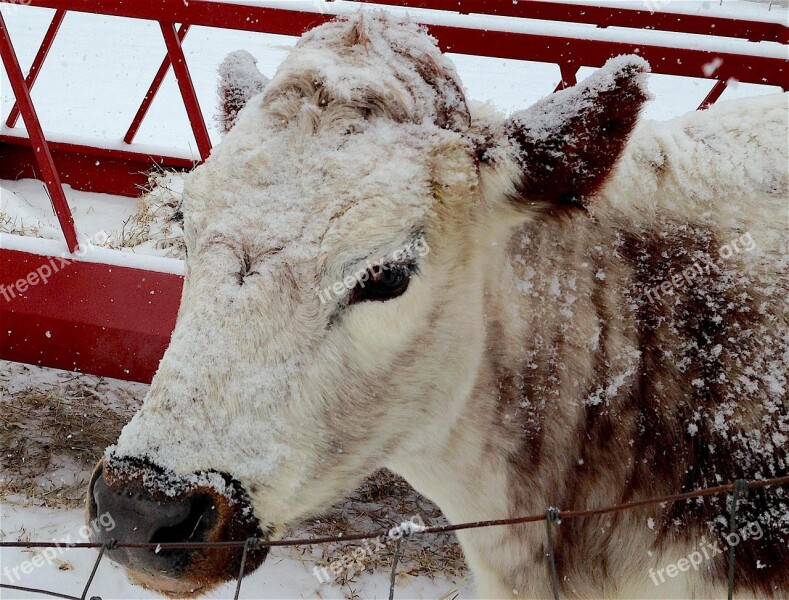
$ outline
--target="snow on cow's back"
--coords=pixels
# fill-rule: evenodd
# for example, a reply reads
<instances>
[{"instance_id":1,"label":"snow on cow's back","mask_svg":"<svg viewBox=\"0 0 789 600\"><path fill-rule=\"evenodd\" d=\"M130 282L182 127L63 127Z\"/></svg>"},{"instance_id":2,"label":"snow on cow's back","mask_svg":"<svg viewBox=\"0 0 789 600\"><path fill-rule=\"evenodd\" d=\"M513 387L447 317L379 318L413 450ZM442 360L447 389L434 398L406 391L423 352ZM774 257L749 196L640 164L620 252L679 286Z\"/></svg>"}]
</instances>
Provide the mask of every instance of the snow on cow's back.
<instances>
[{"instance_id":1,"label":"snow on cow's back","mask_svg":"<svg viewBox=\"0 0 789 600\"><path fill-rule=\"evenodd\" d=\"M686 222L695 222L723 232L750 233L762 250L777 254L786 252L786 208L789 195L789 167L785 159L789 152L789 94L784 93L720 103L705 111L696 111L666 122L646 121L636 129L620 164L603 192L603 207L611 207L635 222L652 219L661 214Z\"/></svg>"}]
</instances>

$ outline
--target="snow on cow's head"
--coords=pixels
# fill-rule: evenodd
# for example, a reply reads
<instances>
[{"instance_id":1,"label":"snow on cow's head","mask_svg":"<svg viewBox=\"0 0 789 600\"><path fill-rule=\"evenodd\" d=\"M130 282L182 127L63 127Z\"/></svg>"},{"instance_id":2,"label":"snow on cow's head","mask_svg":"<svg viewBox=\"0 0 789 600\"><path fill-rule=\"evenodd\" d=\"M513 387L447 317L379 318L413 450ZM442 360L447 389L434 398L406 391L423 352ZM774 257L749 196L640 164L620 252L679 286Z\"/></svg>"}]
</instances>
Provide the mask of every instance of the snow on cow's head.
<instances>
[{"instance_id":1,"label":"snow on cow's head","mask_svg":"<svg viewBox=\"0 0 789 600\"><path fill-rule=\"evenodd\" d=\"M227 120L229 132L207 161L190 175L184 201L187 271L176 329L144 404L101 464L96 486L117 490L132 478L137 489L156 488L160 480L182 482L173 494L182 499L197 490L229 513L251 505L256 522L236 527L234 535L280 535L286 525L325 507L378 467L413 456L448 435L472 386L485 344L483 280L488 276L491 245L507 223L582 205L602 183L619 156L645 97L642 60L622 57L580 87L558 94L507 120L473 118L454 67L420 26L362 14L316 28L304 36L269 83L245 71L235 90L231 67L222 82L223 98L246 99L251 88L263 90ZM235 575L236 563L208 565L185 556L166 576L202 588ZM213 486L195 480L216 473L235 491L234 501L217 501ZM164 530L183 533L196 517L178 513ZM156 556L125 561L135 571L154 572ZM93 493L89 508L99 512L103 492ZM229 66L254 64L241 54ZM174 590L161 576L151 585ZM139 469L156 471L158 477L139 476ZM223 517L209 515L206 520L218 526ZM205 539L217 537L212 525Z\"/></svg>"}]
</instances>

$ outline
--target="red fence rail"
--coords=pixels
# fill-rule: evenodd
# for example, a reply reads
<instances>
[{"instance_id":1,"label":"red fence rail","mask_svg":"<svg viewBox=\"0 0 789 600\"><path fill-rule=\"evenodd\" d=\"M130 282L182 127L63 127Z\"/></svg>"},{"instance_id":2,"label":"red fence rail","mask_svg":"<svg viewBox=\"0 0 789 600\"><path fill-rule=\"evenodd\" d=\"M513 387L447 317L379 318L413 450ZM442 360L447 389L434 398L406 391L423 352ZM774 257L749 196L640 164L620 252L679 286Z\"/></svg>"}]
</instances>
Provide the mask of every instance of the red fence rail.
<instances>
[{"instance_id":1,"label":"red fence rail","mask_svg":"<svg viewBox=\"0 0 789 600\"><path fill-rule=\"evenodd\" d=\"M153 151L131 144L169 68L173 68L202 161L210 154L211 144L181 44L190 27L200 26L296 36L336 16L361 9L366 1L316 3L314 11L290 9L284 1L281 7L199 0L30 0L29 6L55 9L54 16L27 76L23 76L6 24L0 17L0 53L18 102L6 121L10 128L21 113L27 132L17 129L0 132L0 179L39 178L46 184L70 251L76 250L78 237L61 183L69 183L74 189L134 196L147 181L146 173L155 165L176 169L190 169L195 163L170 151ZM562 80L558 87L574 84L581 66L600 67L609 57L635 52L649 60L655 73L707 79L712 86L700 109L715 103L731 80L789 88L788 28L785 24L678 12L596 6L579 2L470 0L378 0L395 11L407 10L414 21L424 23L444 51L559 64ZM168 326L173 323L182 279L177 275L137 269L116 269L103 287L89 286L97 266L74 260L65 276L8 300L0 297L0 312L7 341L0 348L0 357L130 379L150 380L169 336ZM69 11L158 21L168 51L123 140L113 144L60 142L45 135L29 94ZM76 309L60 314L60 330L69 336L44 336L46 323L53 324L52 305L61 303L67 278L85 283L85 289L69 288L71 305L85 302L94 308L90 327ZM24 265L34 265L37 254L0 248L3 285L18 283L26 276ZM167 311L165 330L146 337L156 319L154 309ZM96 332L124 344L95 345ZM120 314L109 305L114 298L122 298L127 311ZM149 298L159 288L168 290L167 301ZM123 293L140 289L147 294ZM720 65L710 73L709 64Z\"/></svg>"},{"instance_id":2,"label":"red fence rail","mask_svg":"<svg viewBox=\"0 0 789 600\"><path fill-rule=\"evenodd\" d=\"M66 10L58 9L55 14L47 30L25 80L28 89L31 90L35 83L41 68L50 50L66 14ZM6 121L7 126L12 128L15 127L20 115L19 105L15 102Z\"/></svg>"},{"instance_id":3,"label":"red fence rail","mask_svg":"<svg viewBox=\"0 0 789 600\"><path fill-rule=\"evenodd\" d=\"M52 203L70 252L76 251L78 245L77 236L72 214L67 202L53 158L31 98L30 89L24 78L2 14L0 14L0 52L21 113L24 119L35 153L36 160L43 180L49 192ZM31 83L35 78L35 74L31 74Z\"/></svg>"},{"instance_id":4,"label":"red fence rail","mask_svg":"<svg viewBox=\"0 0 789 600\"><path fill-rule=\"evenodd\" d=\"M709 16L672 11L672 6L666 2L661 3L661 11L649 10L647 2L640 3L644 8L622 6L612 7L579 2L569 3L541 0L504 1L498 0L357 0L363 2L387 5L455 11L465 14L482 14L563 22L592 24L601 27L620 27L656 30L747 39L751 41L767 41L789 43L789 31L782 23L755 21L723 16Z\"/></svg>"}]
</instances>

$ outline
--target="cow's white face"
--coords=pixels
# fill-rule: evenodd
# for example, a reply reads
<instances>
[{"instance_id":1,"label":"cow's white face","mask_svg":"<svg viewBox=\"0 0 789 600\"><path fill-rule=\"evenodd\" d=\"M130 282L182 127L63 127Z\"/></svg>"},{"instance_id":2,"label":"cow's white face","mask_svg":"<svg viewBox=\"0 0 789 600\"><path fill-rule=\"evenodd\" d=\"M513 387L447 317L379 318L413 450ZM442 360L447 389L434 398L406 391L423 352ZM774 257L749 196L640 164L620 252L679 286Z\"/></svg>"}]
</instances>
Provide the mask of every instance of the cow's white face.
<instances>
[{"instance_id":1,"label":"cow's white face","mask_svg":"<svg viewBox=\"0 0 789 600\"><path fill-rule=\"evenodd\" d=\"M496 150L495 126L473 125L453 69L417 27L359 18L318 28L301 42L263 93L252 100L211 158L189 177L184 204L187 272L176 330L144 404L95 473L89 510L128 510L127 496L148 507L178 504L181 509L154 510L145 527L118 529L143 541L241 539L254 535L278 535L286 525L346 494L363 477L397 457L417 456L431 444L440 445L474 382L484 346L484 283L493 246L515 209L500 210L508 196L518 195L517 159L504 160L515 134ZM128 553L119 557L147 585L180 593L209 586L235 575L238 553L191 555L183 552L164 557ZM261 552L249 561L254 568L264 557Z\"/></svg>"},{"instance_id":2,"label":"cow's white face","mask_svg":"<svg viewBox=\"0 0 789 600\"><path fill-rule=\"evenodd\" d=\"M298 132L285 131L245 153L239 151L232 131L215 157L191 176L185 202L188 267L177 328L141 412L123 433L115 454L144 457L179 474L211 470L232 474L247 490L264 529L276 527L324 505L406 446L413 449L438 422L444 422L453 390L469 383L456 375L474 360L481 313L480 271L471 258L477 241L466 231L478 179L471 151L457 134L420 126L393 128L385 123L337 143L335 135L304 137ZM257 117L251 109L236 128ZM466 217L447 221L449 211Z\"/></svg>"}]
</instances>

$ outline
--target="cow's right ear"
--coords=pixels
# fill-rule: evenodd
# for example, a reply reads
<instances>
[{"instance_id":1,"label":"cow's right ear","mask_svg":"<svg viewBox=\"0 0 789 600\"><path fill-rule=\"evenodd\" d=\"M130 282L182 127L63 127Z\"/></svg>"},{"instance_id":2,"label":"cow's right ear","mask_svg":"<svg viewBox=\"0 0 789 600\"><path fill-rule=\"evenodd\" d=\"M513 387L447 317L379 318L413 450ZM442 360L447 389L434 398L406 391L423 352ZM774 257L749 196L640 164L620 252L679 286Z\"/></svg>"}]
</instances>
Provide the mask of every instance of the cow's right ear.
<instances>
[{"instance_id":1,"label":"cow's right ear","mask_svg":"<svg viewBox=\"0 0 789 600\"><path fill-rule=\"evenodd\" d=\"M496 194L511 206L520 210L547 212L575 207L584 208L593 194L603 185L619 160L644 104L650 98L646 84L646 74L649 70L649 64L638 56L622 56L610 60L598 71L574 87L553 94L525 110L517 112L493 129L479 153L484 174L493 185L486 185L490 193Z\"/></svg>"},{"instance_id":2,"label":"cow's right ear","mask_svg":"<svg viewBox=\"0 0 789 600\"><path fill-rule=\"evenodd\" d=\"M248 52L241 50L230 53L218 67L219 81L218 91L219 101L219 112L218 121L223 134L227 133L233 127L240 111L250 99L264 90L270 80L257 69L257 60Z\"/></svg>"}]
</instances>

